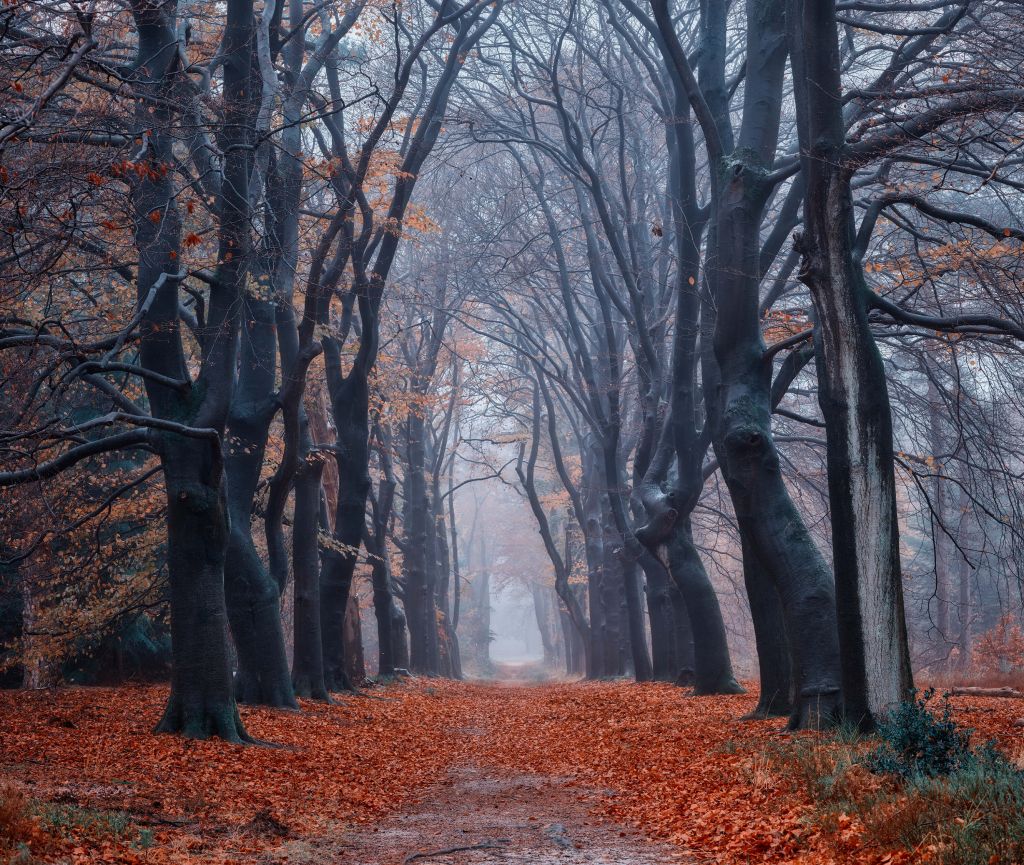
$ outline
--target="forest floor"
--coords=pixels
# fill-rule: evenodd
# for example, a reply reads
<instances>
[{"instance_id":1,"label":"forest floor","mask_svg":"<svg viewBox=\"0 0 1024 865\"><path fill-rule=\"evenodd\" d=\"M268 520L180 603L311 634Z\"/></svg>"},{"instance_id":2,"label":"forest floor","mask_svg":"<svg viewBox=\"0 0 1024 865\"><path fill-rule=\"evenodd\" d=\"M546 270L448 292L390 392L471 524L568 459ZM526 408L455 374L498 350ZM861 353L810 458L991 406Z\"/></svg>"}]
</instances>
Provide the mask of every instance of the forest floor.
<instances>
[{"instance_id":1,"label":"forest floor","mask_svg":"<svg viewBox=\"0 0 1024 865\"><path fill-rule=\"evenodd\" d=\"M694 699L675 686L626 683L466 683L413 679L326 704L304 703L301 713L242 708L249 733L275 746L242 748L217 741L197 742L150 734L166 694L164 687L70 688L39 692L0 692L0 863L22 844L19 862L118 863L344 863L348 865L470 865L474 863L594 863L608 865L666 865L670 863L907 863L928 858L877 846L854 814L822 815L786 752L802 744L826 754L829 740L781 734L782 721L738 721L756 703L756 694ZM1010 755L1019 756L1022 735L1010 725L1023 709L1016 699L955 698L956 717L985 737L997 736Z\"/></svg>"}]
</instances>

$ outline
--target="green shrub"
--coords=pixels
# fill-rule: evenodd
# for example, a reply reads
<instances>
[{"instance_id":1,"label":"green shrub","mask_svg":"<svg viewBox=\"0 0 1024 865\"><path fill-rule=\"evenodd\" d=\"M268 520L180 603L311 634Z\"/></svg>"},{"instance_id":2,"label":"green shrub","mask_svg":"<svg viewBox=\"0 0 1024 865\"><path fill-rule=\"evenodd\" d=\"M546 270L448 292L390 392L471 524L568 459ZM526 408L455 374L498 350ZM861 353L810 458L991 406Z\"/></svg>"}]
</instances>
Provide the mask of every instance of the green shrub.
<instances>
[{"instance_id":1,"label":"green shrub","mask_svg":"<svg viewBox=\"0 0 1024 865\"><path fill-rule=\"evenodd\" d=\"M907 780L898 796L865 804L858 812L868 834L876 845L885 848L901 846L909 850L935 847L933 860L941 865L1007 865L1024 862L1024 775L1000 755L990 751L977 753L974 758L946 776L921 776Z\"/></svg>"},{"instance_id":2,"label":"green shrub","mask_svg":"<svg viewBox=\"0 0 1024 865\"><path fill-rule=\"evenodd\" d=\"M41 815L44 825L56 831L66 833L75 830L84 830L93 834L120 838L127 833L131 825L127 814L116 811L101 811L70 804L46 803L41 807Z\"/></svg>"},{"instance_id":3,"label":"green shrub","mask_svg":"<svg viewBox=\"0 0 1024 865\"><path fill-rule=\"evenodd\" d=\"M934 689L928 689L920 696L901 704L878 728L883 743L864 759L865 765L874 773L898 776L905 779L922 777L931 778L948 775L973 763L976 758L970 747L971 730L960 726L952 719L951 708L946 697L941 700L941 714L933 713L928 706L934 695Z\"/></svg>"}]
</instances>

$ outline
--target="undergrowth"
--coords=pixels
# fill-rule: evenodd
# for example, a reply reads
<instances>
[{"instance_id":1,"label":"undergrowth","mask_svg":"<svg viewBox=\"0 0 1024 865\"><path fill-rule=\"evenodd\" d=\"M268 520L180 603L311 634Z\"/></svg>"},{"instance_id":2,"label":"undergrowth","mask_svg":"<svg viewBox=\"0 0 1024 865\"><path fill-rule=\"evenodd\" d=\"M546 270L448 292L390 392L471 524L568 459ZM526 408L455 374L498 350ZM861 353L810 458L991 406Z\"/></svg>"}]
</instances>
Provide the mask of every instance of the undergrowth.
<instances>
[{"instance_id":1,"label":"undergrowth","mask_svg":"<svg viewBox=\"0 0 1024 865\"><path fill-rule=\"evenodd\" d=\"M788 745L775 747L768 756L780 777L786 777L809 794L816 806L815 823L833 833L849 825L852 817L859 822L863 845L885 852L903 848L921 859L941 865L1007 865L1024 862L1024 774L991 743L971 747L971 731L955 723L945 698L933 709L934 691L928 691L901 705L879 729L878 739L862 738L845 729L822 739L798 738Z\"/></svg>"},{"instance_id":2,"label":"undergrowth","mask_svg":"<svg viewBox=\"0 0 1024 865\"><path fill-rule=\"evenodd\" d=\"M0 865L34 865L48 860L51 854L58 853L69 842L79 843L84 840L117 840L139 849L152 846L153 836L149 830L136 828L125 813L117 811L104 811L83 807L73 804L37 802L14 788L0 786Z\"/></svg>"}]
</instances>

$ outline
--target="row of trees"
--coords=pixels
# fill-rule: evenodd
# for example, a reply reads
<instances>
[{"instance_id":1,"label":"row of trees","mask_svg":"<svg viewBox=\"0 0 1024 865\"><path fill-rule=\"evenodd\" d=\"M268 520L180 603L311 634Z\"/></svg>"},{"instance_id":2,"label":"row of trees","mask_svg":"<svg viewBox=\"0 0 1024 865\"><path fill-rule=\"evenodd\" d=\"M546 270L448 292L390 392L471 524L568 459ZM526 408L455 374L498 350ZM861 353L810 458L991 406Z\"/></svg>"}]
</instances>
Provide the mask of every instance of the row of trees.
<instances>
[{"instance_id":1,"label":"row of trees","mask_svg":"<svg viewBox=\"0 0 1024 865\"><path fill-rule=\"evenodd\" d=\"M892 3L755 0L734 4L625 0L309 4L231 0L225 8L134 2L86 12L73 3L9 7L0 56L16 88L1 131L3 239L3 484L5 584L20 587L28 636L55 561L77 561L69 538L100 521L91 550L130 538L165 577L173 652L171 697L159 729L246 740L234 699L283 707L353 686L344 625L360 560L372 587L379 670L461 675L460 617L467 575L474 614L462 640L487 645L487 543L488 527L462 505L476 481L505 482L533 517L550 565L550 588L531 575L539 612L556 592L563 657L570 672L681 681L700 694L739 692L730 648L749 613L761 688L756 717L787 716L792 727L820 727L844 717L867 728L909 692L913 666L967 664L973 607L991 619L1019 604L1020 362L1020 103L1019 7L994 0ZM122 579L103 621L161 602ZM79 508L51 507L53 494L88 477ZM137 524L114 526L110 510L131 500ZM116 564L91 578L117 584Z\"/></svg>"}]
</instances>

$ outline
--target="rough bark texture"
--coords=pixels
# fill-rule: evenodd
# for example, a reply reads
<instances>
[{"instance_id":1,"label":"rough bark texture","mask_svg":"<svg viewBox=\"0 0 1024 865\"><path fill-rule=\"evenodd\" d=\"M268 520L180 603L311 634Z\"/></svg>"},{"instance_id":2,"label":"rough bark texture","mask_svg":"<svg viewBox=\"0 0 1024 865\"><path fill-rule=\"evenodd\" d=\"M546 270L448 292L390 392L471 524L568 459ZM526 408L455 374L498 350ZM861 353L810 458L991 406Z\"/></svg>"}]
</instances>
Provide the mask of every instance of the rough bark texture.
<instances>
[{"instance_id":1,"label":"rough bark texture","mask_svg":"<svg viewBox=\"0 0 1024 865\"><path fill-rule=\"evenodd\" d=\"M802 163L806 186L801 279L810 287L816 313L815 340L820 406L826 422L828 472L845 708L849 720L868 729L909 694L912 682L904 614L896 506L891 417L885 371L867 320L868 294L862 269L853 259L854 232L850 169L846 164L838 42L834 2L789 2Z\"/></svg>"}]
</instances>

